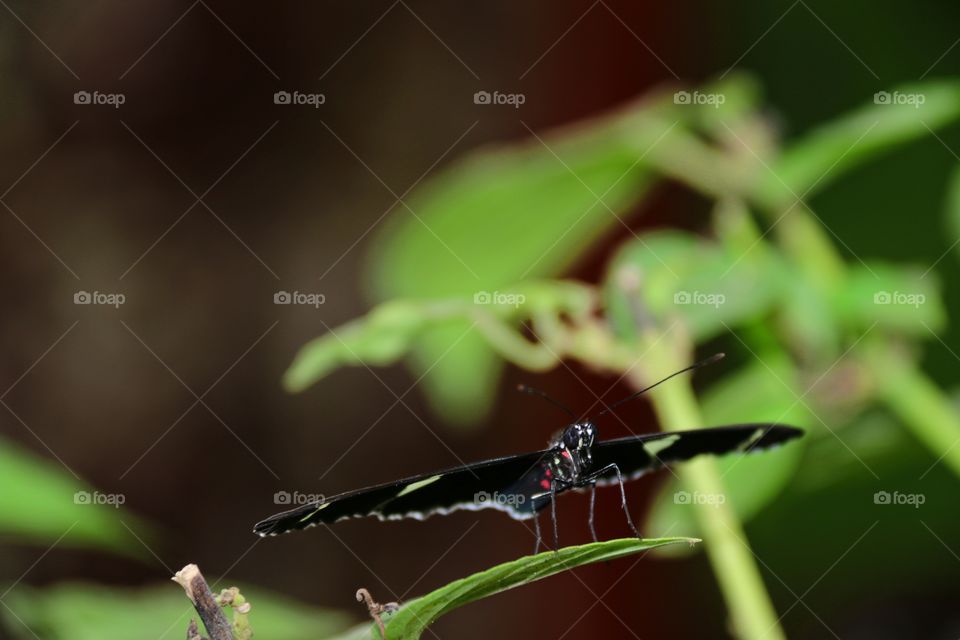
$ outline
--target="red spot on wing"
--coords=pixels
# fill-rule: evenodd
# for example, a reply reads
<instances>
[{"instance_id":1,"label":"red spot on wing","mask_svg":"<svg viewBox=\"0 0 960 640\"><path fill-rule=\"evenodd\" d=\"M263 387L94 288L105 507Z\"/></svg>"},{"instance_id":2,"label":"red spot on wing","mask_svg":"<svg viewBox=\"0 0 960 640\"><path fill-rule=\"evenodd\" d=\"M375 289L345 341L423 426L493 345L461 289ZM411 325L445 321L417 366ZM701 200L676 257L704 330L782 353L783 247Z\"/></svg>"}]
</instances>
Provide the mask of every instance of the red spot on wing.
<instances>
[{"instance_id":1,"label":"red spot on wing","mask_svg":"<svg viewBox=\"0 0 960 640\"><path fill-rule=\"evenodd\" d=\"M545 470L545 476L548 478L552 477L552 472L549 468Z\"/></svg>"},{"instance_id":2,"label":"red spot on wing","mask_svg":"<svg viewBox=\"0 0 960 640\"><path fill-rule=\"evenodd\" d=\"M562 452L562 456L568 459L572 458L571 457L571 455L569 451L565 450Z\"/></svg>"},{"instance_id":3,"label":"red spot on wing","mask_svg":"<svg viewBox=\"0 0 960 640\"><path fill-rule=\"evenodd\" d=\"M551 484L548 480L544 479L540 481L540 486L544 489L550 489Z\"/></svg>"}]
</instances>

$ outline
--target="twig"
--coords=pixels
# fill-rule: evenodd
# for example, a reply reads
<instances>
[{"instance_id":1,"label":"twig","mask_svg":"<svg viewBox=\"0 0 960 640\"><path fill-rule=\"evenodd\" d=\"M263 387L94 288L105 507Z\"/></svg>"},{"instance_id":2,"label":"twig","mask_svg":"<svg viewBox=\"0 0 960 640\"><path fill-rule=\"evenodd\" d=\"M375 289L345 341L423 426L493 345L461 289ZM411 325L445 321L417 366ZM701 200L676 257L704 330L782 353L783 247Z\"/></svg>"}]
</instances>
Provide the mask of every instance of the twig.
<instances>
[{"instance_id":1,"label":"twig","mask_svg":"<svg viewBox=\"0 0 960 640\"><path fill-rule=\"evenodd\" d=\"M360 588L356 593L356 598L358 602L365 602L369 613L379 627L382 640L386 640L386 630L380 616L384 613L391 613L397 610L399 607L398 603L394 602L387 603L382 605L374 601L369 591L364 588Z\"/></svg>"},{"instance_id":2,"label":"twig","mask_svg":"<svg viewBox=\"0 0 960 640\"><path fill-rule=\"evenodd\" d=\"M202 636L200 635L198 627L195 619L191 619L187 631L187 636L186 640L203 640Z\"/></svg>"},{"instance_id":3,"label":"twig","mask_svg":"<svg viewBox=\"0 0 960 640\"><path fill-rule=\"evenodd\" d=\"M212 640L234 640L230 625L221 608L217 603L206 581L195 564L189 564L176 574L172 579L183 587L187 596L193 604Z\"/></svg>"}]
</instances>

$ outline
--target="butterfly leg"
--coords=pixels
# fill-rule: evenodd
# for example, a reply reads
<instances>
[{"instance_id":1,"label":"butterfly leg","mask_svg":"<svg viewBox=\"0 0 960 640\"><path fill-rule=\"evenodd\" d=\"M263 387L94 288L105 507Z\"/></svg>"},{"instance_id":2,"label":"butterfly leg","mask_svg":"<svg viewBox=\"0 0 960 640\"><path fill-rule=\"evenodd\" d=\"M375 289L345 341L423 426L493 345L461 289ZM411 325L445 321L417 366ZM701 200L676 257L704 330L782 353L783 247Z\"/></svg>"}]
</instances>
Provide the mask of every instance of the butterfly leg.
<instances>
[{"instance_id":1,"label":"butterfly leg","mask_svg":"<svg viewBox=\"0 0 960 640\"><path fill-rule=\"evenodd\" d=\"M611 465L616 474L621 494L622 506L627 522L634 535L638 538L643 538L634 524L628 509L623 479L619 468L615 463Z\"/></svg>"},{"instance_id":2,"label":"butterfly leg","mask_svg":"<svg viewBox=\"0 0 960 640\"><path fill-rule=\"evenodd\" d=\"M588 525L594 542L597 542L598 540L594 525L595 502L596 490L596 483L595 481L590 484L590 497L589 510Z\"/></svg>"},{"instance_id":3,"label":"butterfly leg","mask_svg":"<svg viewBox=\"0 0 960 640\"><path fill-rule=\"evenodd\" d=\"M541 535L541 531L539 521L539 513L535 511L534 520L536 540L535 546L533 554L536 555L538 552L540 544L542 539Z\"/></svg>"},{"instance_id":4,"label":"butterfly leg","mask_svg":"<svg viewBox=\"0 0 960 640\"><path fill-rule=\"evenodd\" d=\"M557 493L556 488L556 481L551 481L550 499L551 501L551 515L553 527L553 533L554 551L559 552L559 545L558 524L556 512L556 497Z\"/></svg>"},{"instance_id":5,"label":"butterfly leg","mask_svg":"<svg viewBox=\"0 0 960 640\"><path fill-rule=\"evenodd\" d=\"M616 474L618 484L620 489L621 497L621 505L630 528L636 537L643 538L633 522L628 509L625 492L624 483L620 469L614 462L594 472L580 483L583 487L590 483L595 483L597 479L612 471Z\"/></svg>"}]
</instances>

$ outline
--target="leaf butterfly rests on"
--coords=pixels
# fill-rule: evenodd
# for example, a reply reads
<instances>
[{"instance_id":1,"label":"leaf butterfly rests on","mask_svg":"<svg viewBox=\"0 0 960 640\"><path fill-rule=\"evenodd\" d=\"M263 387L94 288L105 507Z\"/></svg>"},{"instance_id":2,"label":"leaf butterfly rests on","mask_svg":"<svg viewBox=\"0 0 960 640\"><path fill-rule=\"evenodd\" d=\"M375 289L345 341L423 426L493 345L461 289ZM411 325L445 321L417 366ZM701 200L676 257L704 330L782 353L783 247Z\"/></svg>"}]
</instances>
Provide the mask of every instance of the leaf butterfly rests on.
<instances>
[{"instance_id":1,"label":"leaf butterfly rests on","mask_svg":"<svg viewBox=\"0 0 960 640\"><path fill-rule=\"evenodd\" d=\"M522 391L542 397L567 412L574 420L553 439L545 450L502 457L417 476L340 494L271 516L255 525L253 532L261 536L271 536L355 517L375 516L381 520L412 518L422 520L434 514L446 514L458 510L498 509L518 520L534 519L537 535L536 552L541 544L538 513L550 506L555 550L559 548L556 509L556 496L570 490L591 490L589 524L593 539L597 539L593 522L596 486L618 484L625 517L633 534L640 536L628 512L624 483L672 463L685 461L702 454L748 453L771 448L803 435L799 428L771 423L740 424L693 430L638 435L598 442L596 425L593 419L583 419L542 392L528 387L521 387ZM595 416L599 417L677 375L718 361L724 354L718 354L679 371L613 404Z\"/></svg>"}]
</instances>

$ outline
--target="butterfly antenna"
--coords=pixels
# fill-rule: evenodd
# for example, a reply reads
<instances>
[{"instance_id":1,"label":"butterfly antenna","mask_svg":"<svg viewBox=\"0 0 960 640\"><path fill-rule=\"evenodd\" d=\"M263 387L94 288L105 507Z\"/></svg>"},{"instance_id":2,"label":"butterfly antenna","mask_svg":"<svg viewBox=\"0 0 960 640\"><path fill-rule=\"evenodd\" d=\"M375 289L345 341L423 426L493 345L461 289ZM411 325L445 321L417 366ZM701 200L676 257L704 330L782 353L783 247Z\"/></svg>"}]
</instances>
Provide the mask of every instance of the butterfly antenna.
<instances>
[{"instance_id":1,"label":"butterfly antenna","mask_svg":"<svg viewBox=\"0 0 960 640\"><path fill-rule=\"evenodd\" d=\"M578 417L573 411L541 390L529 386L524 384L517 385L517 390L528 395L534 395L542 398L551 404L559 408L572 417L575 422Z\"/></svg>"},{"instance_id":2,"label":"butterfly antenna","mask_svg":"<svg viewBox=\"0 0 960 640\"><path fill-rule=\"evenodd\" d=\"M676 376L717 362L725 357L725 353L718 353L705 359L699 361L687 367L673 373L655 383L628 396L616 402L594 416L596 418L610 412L617 407L638 397L657 386Z\"/></svg>"}]
</instances>

